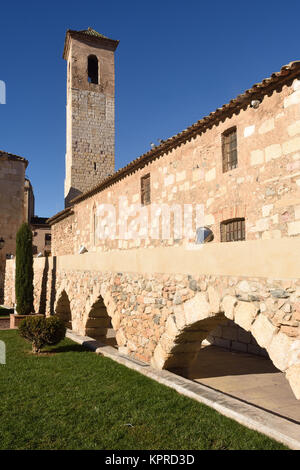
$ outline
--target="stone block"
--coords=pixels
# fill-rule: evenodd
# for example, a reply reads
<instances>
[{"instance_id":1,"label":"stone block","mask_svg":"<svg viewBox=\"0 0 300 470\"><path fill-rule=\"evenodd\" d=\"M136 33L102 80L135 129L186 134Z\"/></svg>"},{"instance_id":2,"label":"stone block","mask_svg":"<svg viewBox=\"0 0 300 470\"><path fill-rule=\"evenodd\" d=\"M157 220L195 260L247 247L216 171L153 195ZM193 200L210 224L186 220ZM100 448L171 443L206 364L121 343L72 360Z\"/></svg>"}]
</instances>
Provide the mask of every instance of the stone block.
<instances>
[{"instance_id":1,"label":"stone block","mask_svg":"<svg viewBox=\"0 0 300 470\"><path fill-rule=\"evenodd\" d=\"M295 91L290 95L284 99L284 108L286 108L290 106L295 104L299 104L300 102L300 90L298 89Z\"/></svg>"},{"instance_id":2,"label":"stone block","mask_svg":"<svg viewBox=\"0 0 300 470\"><path fill-rule=\"evenodd\" d=\"M163 369L164 366L168 358L168 354L163 350L161 345L159 343L155 348L153 356L151 360L151 366L157 369Z\"/></svg>"},{"instance_id":3,"label":"stone block","mask_svg":"<svg viewBox=\"0 0 300 470\"><path fill-rule=\"evenodd\" d=\"M266 162L268 162L272 160L272 159L276 159L282 156L282 149L280 144L273 144L265 148L265 154Z\"/></svg>"},{"instance_id":4,"label":"stone block","mask_svg":"<svg viewBox=\"0 0 300 470\"><path fill-rule=\"evenodd\" d=\"M245 126L244 133L244 137L246 138L250 136L254 133L255 129L255 125L251 125L246 127Z\"/></svg>"},{"instance_id":5,"label":"stone block","mask_svg":"<svg viewBox=\"0 0 300 470\"><path fill-rule=\"evenodd\" d=\"M206 295L203 293L197 293L193 298L185 302L184 307L184 311L187 325L190 325L206 318L208 318L215 315L211 312L211 307L209 303L206 298Z\"/></svg>"},{"instance_id":6,"label":"stone block","mask_svg":"<svg viewBox=\"0 0 300 470\"><path fill-rule=\"evenodd\" d=\"M300 149L300 137L295 137L295 138L288 141L284 142L282 146L284 155L286 155L290 153L299 151Z\"/></svg>"},{"instance_id":7,"label":"stone block","mask_svg":"<svg viewBox=\"0 0 300 470\"><path fill-rule=\"evenodd\" d=\"M248 302L241 302L239 301L234 313L234 319L235 323L236 323L246 331L250 331L251 330L251 326L256 315L258 311L257 307L252 303Z\"/></svg>"},{"instance_id":8,"label":"stone block","mask_svg":"<svg viewBox=\"0 0 300 470\"><path fill-rule=\"evenodd\" d=\"M231 345L231 349L237 351L243 352L247 352L247 344L236 341L233 341Z\"/></svg>"},{"instance_id":9,"label":"stone block","mask_svg":"<svg viewBox=\"0 0 300 470\"><path fill-rule=\"evenodd\" d=\"M206 182L209 182L215 179L216 177L216 168L212 168L212 169L206 172L205 177Z\"/></svg>"},{"instance_id":10,"label":"stone block","mask_svg":"<svg viewBox=\"0 0 300 470\"><path fill-rule=\"evenodd\" d=\"M186 180L186 172L184 169L184 171L177 173L176 174L176 182L179 182L184 180L185 178Z\"/></svg>"},{"instance_id":11,"label":"stone block","mask_svg":"<svg viewBox=\"0 0 300 470\"><path fill-rule=\"evenodd\" d=\"M237 304L238 302L236 298L230 295L226 295L223 299L221 303L221 310L223 310L226 317L232 320L234 319L234 308Z\"/></svg>"},{"instance_id":12,"label":"stone block","mask_svg":"<svg viewBox=\"0 0 300 470\"><path fill-rule=\"evenodd\" d=\"M225 326L223 327L222 328L222 338L226 339L231 340L237 341L238 337L238 333L237 328L235 328L231 326Z\"/></svg>"},{"instance_id":13,"label":"stone block","mask_svg":"<svg viewBox=\"0 0 300 470\"><path fill-rule=\"evenodd\" d=\"M261 124L261 125L258 130L259 134L264 134L274 129L275 125L274 124L274 118L270 118L272 119L267 120Z\"/></svg>"},{"instance_id":14,"label":"stone block","mask_svg":"<svg viewBox=\"0 0 300 470\"><path fill-rule=\"evenodd\" d=\"M257 342L260 346L264 348L268 348L268 347L271 342L274 335L278 332L278 328L273 325L264 314L260 314L255 320L251 327L251 332Z\"/></svg>"},{"instance_id":15,"label":"stone block","mask_svg":"<svg viewBox=\"0 0 300 470\"><path fill-rule=\"evenodd\" d=\"M270 358L274 364L279 370L284 371L287 369L289 362L289 355L292 343L292 340L286 335L280 332L278 334L273 336L270 345L269 343L268 351Z\"/></svg>"},{"instance_id":16,"label":"stone block","mask_svg":"<svg viewBox=\"0 0 300 470\"><path fill-rule=\"evenodd\" d=\"M167 335L171 338L176 337L179 333L178 329L175 322L174 315L169 315L169 316L166 322L165 330Z\"/></svg>"},{"instance_id":17,"label":"stone block","mask_svg":"<svg viewBox=\"0 0 300 470\"><path fill-rule=\"evenodd\" d=\"M216 289L214 287L210 286L209 286L207 290L210 307L212 312L215 313L219 313L220 311L220 296Z\"/></svg>"},{"instance_id":18,"label":"stone block","mask_svg":"<svg viewBox=\"0 0 300 470\"><path fill-rule=\"evenodd\" d=\"M287 127L288 132L289 136L294 137L292 136L296 136L295 135L300 133L300 120L296 121L292 124Z\"/></svg>"},{"instance_id":19,"label":"stone block","mask_svg":"<svg viewBox=\"0 0 300 470\"><path fill-rule=\"evenodd\" d=\"M256 151L252 151L250 155L250 162L251 166L259 165L263 163L264 163L264 152L261 150L254 150Z\"/></svg>"},{"instance_id":20,"label":"stone block","mask_svg":"<svg viewBox=\"0 0 300 470\"><path fill-rule=\"evenodd\" d=\"M300 234L300 221L295 221L297 222L292 222L287 224L288 228L288 236L291 236Z\"/></svg>"},{"instance_id":21,"label":"stone block","mask_svg":"<svg viewBox=\"0 0 300 470\"><path fill-rule=\"evenodd\" d=\"M287 369L286 373L286 377L292 389L295 396L299 401L300 399L300 364L296 364Z\"/></svg>"}]
</instances>

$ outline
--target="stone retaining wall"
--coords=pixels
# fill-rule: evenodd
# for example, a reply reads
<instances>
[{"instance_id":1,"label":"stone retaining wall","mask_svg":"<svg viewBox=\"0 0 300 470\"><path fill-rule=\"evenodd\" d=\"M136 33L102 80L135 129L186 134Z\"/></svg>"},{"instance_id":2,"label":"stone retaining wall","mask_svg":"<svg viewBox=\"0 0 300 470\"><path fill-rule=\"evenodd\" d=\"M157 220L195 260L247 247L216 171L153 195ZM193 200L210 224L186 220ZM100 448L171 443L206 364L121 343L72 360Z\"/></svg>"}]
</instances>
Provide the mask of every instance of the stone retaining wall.
<instances>
[{"instance_id":1,"label":"stone retaining wall","mask_svg":"<svg viewBox=\"0 0 300 470\"><path fill-rule=\"evenodd\" d=\"M36 312L50 314L58 311L71 317L72 329L81 334L91 334L89 321L100 315L94 314L101 302L106 308L106 314L116 332L116 339L120 351L147 362L151 362L155 367L173 369L188 366L198 353L202 341L217 336L214 332L221 328L222 336L228 333L228 320L239 326L248 337L252 336L261 348L265 348L277 368L286 372L296 395L300 398L300 279L282 279L221 275L129 272L107 271L102 263L103 270L70 269L70 257L35 259L35 275L34 279L35 307ZM6 282L7 306L13 302L13 294L9 295L13 290L13 264L10 260ZM100 336L108 325L102 321ZM86 255L82 255L82 266ZM251 338L248 349L250 351Z\"/></svg>"}]
</instances>

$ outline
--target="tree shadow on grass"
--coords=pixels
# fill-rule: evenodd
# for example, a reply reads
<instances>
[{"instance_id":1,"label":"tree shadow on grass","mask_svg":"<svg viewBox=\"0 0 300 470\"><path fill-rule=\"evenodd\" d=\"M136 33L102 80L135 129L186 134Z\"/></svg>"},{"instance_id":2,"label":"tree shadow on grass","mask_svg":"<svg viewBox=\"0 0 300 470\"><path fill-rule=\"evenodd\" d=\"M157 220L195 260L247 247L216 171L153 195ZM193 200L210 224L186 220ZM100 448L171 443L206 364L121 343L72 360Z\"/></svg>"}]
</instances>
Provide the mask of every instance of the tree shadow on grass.
<instances>
[{"instance_id":1,"label":"tree shadow on grass","mask_svg":"<svg viewBox=\"0 0 300 470\"><path fill-rule=\"evenodd\" d=\"M91 352L89 351L78 344L72 344L70 345L65 345L54 347L53 347L50 349L44 350L44 352L50 353L54 353L73 352Z\"/></svg>"}]
</instances>

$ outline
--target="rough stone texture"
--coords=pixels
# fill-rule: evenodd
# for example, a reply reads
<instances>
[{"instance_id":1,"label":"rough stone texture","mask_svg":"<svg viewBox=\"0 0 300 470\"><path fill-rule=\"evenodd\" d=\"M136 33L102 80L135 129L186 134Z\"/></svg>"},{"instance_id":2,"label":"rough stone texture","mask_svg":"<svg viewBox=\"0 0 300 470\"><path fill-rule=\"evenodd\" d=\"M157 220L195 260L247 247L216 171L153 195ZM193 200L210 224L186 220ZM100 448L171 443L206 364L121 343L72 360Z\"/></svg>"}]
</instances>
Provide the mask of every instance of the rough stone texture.
<instances>
[{"instance_id":1,"label":"rough stone texture","mask_svg":"<svg viewBox=\"0 0 300 470\"><path fill-rule=\"evenodd\" d=\"M300 361L300 321L299 317L300 287L300 280L277 280L208 275L194 276L179 274L174 274L85 271L57 269L54 258L35 259L34 291L36 312L49 314L55 312L68 321L68 315L73 330L83 335L92 333L96 338L103 337L111 322L116 332L117 343L123 352L160 368L175 369L188 366L196 356L204 339L214 344L264 355L258 344L265 349L276 367L283 371L291 370L287 377L291 377L291 384L299 394L295 369L290 369ZM12 260L8 264L6 280L6 305L12 305L14 301L14 264ZM240 297L245 294L246 282L250 291L255 292L257 300L251 301L240 301ZM270 292L276 289L287 292L288 298L273 298ZM289 336L289 331L284 330L287 321L292 322L295 333ZM216 292L220 293L220 309L216 313ZM262 314L261 310L262 304L266 307ZM236 324L244 327L237 328Z\"/></svg>"},{"instance_id":2,"label":"rough stone texture","mask_svg":"<svg viewBox=\"0 0 300 470\"><path fill-rule=\"evenodd\" d=\"M66 205L70 204L71 199L95 186L101 180L114 172L114 150L115 130L114 107L114 51L107 46L102 45L88 37L86 42L72 37L67 62L67 136L66 159L65 196ZM99 84L89 83L87 72L88 55L95 55L98 61Z\"/></svg>"},{"instance_id":3,"label":"rough stone texture","mask_svg":"<svg viewBox=\"0 0 300 470\"><path fill-rule=\"evenodd\" d=\"M113 238L100 240L95 237L95 226L98 219L94 209L100 204L114 204L117 217L122 210L119 206L119 196L125 196L130 204L140 202L140 178L150 173L151 177L151 202L159 204L167 203L178 204L203 204L205 209L204 218L205 224L210 226L214 234L213 244L220 241L220 223L231 218L246 217L246 240L253 240L262 238L268 239L300 235L299 203L300 197L300 186L299 131L300 109L298 101L299 90L294 90L294 82L283 86L281 90L274 91L270 96L265 96L257 109L249 107L237 113L174 149L124 177L119 181L75 205L74 214L53 225L53 254L60 255L66 253L65 242L60 225L69 226L69 232L73 234L67 247L68 252L77 253L80 245L84 245L90 251L97 251L115 249L128 249L146 246L167 246L194 241L194 235L188 236L178 239L172 231L168 240L155 239L146 235L136 241L129 230L126 239ZM233 126L237 127L238 157L238 167L223 174L222 167L222 133ZM87 181L94 177L89 174L89 153L81 149L78 158L81 166L80 173ZM130 218L131 228L139 230L139 214ZM151 220L151 205L143 207ZM68 162L66 166L76 172L75 166ZM101 180L100 174L96 177L95 184ZM103 167L103 175L107 173L108 169ZM245 132L251 126L251 133ZM85 94L93 91L84 90ZM98 153L94 150L91 155Z\"/></svg>"}]
</instances>

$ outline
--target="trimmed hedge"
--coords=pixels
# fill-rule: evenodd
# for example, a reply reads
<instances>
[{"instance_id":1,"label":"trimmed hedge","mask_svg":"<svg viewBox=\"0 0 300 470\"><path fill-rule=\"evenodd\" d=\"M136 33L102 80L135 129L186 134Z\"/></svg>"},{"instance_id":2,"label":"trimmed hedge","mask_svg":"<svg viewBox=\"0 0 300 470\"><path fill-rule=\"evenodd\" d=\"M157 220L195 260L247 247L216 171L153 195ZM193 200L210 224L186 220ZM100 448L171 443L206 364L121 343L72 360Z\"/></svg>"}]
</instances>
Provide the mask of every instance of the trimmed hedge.
<instances>
[{"instance_id":1,"label":"trimmed hedge","mask_svg":"<svg viewBox=\"0 0 300 470\"><path fill-rule=\"evenodd\" d=\"M55 316L46 317L38 316L31 316L21 321L19 327L19 331L20 335L28 341L32 343L32 351L35 353L39 353L42 348L46 345L53 345L57 344L65 338L66 328L63 321L59 317Z\"/></svg>"}]
</instances>

